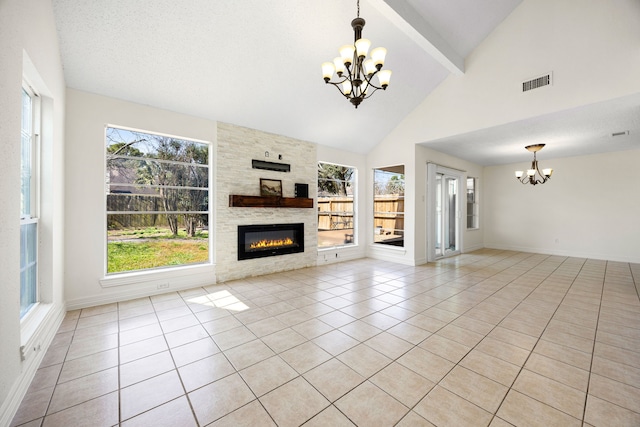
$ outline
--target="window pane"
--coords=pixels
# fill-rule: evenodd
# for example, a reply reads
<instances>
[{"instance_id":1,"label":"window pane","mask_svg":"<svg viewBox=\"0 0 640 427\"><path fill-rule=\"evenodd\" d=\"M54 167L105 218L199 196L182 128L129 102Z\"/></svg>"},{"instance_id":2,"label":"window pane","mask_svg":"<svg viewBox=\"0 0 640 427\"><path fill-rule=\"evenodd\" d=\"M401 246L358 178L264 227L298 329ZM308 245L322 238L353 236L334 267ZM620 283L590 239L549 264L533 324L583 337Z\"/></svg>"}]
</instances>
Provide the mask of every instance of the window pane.
<instances>
[{"instance_id":1,"label":"window pane","mask_svg":"<svg viewBox=\"0 0 640 427\"><path fill-rule=\"evenodd\" d=\"M37 301L37 222L30 222L32 223L21 224L20 269L21 278L20 287L20 317L22 318Z\"/></svg>"},{"instance_id":2,"label":"window pane","mask_svg":"<svg viewBox=\"0 0 640 427\"><path fill-rule=\"evenodd\" d=\"M21 132L21 209L20 214L22 218L30 217L32 213L31 206L31 202L32 194L31 190L32 162L32 98L23 88L22 93L22 109Z\"/></svg>"},{"instance_id":3,"label":"window pane","mask_svg":"<svg viewBox=\"0 0 640 427\"><path fill-rule=\"evenodd\" d=\"M209 262L209 195L208 144L170 137L115 128L107 128L106 140L107 178L106 206L107 210L107 273L113 273Z\"/></svg>"},{"instance_id":4,"label":"window pane","mask_svg":"<svg viewBox=\"0 0 640 427\"><path fill-rule=\"evenodd\" d=\"M355 168L320 162L318 166L318 247L323 248L355 244L354 205L355 181Z\"/></svg>"},{"instance_id":5,"label":"window pane","mask_svg":"<svg viewBox=\"0 0 640 427\"><path fill-rule=\"evenodd\" d=\"M467 229L474 229L479 228L479 209L477 201L477 178L469 177L467 179Z\"/></svg>"},{"instance_id":6,"label":"window pane","mask_svg":"<svg viewBox=\"0 0 640 427\"><path fill-rule=\"evenodd\" d=\"M378 169L374 169L374 243L386 244L396 246L404 246L404 193L405 189L404 176L404 165Z\"/></svg>"}]
</instances>

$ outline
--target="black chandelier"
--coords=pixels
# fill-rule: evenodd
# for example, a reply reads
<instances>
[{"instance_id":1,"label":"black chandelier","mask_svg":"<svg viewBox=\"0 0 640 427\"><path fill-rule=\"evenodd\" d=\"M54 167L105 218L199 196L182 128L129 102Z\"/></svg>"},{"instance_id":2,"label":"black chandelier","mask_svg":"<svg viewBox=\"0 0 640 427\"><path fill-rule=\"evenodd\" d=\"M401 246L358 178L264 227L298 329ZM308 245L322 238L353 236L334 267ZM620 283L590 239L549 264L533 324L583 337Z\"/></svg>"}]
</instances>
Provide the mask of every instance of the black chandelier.
<instances>
[{"instance_id":1,"label":"black chandelier","mask_svg":"<svg viewBox=\"0 0 640 427\"><path fill-rule=\"evenodd\" d=\"M523 184L530 184L532 185L543 184L549 180L553 172L553 168L548 168L542 169L542 173L538 167L538 163L536 157L536 152L541 150L546 144L536 144L534 145L530 145L525 147L528 151L533 152L534 156L530 169L527 170L525 176L523 171L516 171L515 173L516 179L520 181Z\"/></svg>"},{"instance_id":2,"label":"black chandelier","mask_svg":"<svg viewBox=\"0 0 640 427\"><path fill-rule=\"evenodd\" d=\"M351 25L354 31L354 44L344 45L339 49L340 55L331 62L322 63L322 71L325 83L334 85L340 92L347 99L357 108L360 103L379 89L386 90L392 72L388 70L382 70L386 54L386 49L381 47L373 49L370 53L370 58L366 59L371 44L370 40L362 38L362 30L365 24L365 20L359 17L360 11L359 0L357 0L357 18L352 20ZM375 85L372 80L374 75L378 75L379 86ZM335 72L341 81L331 81Z\"/></svg>"}]
</instances>

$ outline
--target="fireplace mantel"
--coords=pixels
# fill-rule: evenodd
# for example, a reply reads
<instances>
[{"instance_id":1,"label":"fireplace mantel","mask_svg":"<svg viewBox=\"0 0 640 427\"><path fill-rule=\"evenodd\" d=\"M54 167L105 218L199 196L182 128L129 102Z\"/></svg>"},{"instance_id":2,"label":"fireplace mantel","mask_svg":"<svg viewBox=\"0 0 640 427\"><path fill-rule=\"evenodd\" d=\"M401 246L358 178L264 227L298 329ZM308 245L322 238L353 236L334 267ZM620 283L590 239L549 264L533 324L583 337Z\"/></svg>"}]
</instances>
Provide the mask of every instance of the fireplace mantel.
<instances>
[{"instance_id":1,"label":"fireplace mantel","mask_svg":"<svg viewBox=\"0 0 640 427\"><path fill-rule=\"evenodd\" d=\"M291 198L276 196L258 196L236 195L229 195L229 207L252 207L275 208L313 208L313 198Z\"/></svg>"}]
</instances>

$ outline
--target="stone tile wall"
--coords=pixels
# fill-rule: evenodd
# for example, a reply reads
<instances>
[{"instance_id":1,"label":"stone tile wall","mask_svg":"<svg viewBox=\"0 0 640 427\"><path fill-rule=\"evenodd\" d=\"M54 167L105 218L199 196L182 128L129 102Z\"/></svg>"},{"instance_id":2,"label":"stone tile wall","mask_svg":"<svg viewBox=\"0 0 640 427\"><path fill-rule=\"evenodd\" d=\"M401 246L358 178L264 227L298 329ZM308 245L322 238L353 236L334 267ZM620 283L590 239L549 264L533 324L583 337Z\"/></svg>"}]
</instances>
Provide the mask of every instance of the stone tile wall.
<instances>
[{"instance_id":1,"label":"stone tile wall","mask_svg":"<svg viewBox=\"0 0 640 427\"><path fill-rule=\"evenodd\" d=\"M315 144L261 131L218 122L217 127L216 174L216 208L214 220L216 224L215 247L216 278L218 282L301 268L316 265L317 255L317 207L314 200L314 209L284 208L247 208L229 207L229 194L250 195L260 195L259 184L261 178L282 180L283 197L294 197L294 183L305 183L309 185L309 197L316 199L317 189L317 153ZM305 226L305 253L294 254L240 261L237 260L237 225L246 225L303 222ZM252 169L252 159L291 164L291 172L282 172Z\"/></svg>"}]
</instances>

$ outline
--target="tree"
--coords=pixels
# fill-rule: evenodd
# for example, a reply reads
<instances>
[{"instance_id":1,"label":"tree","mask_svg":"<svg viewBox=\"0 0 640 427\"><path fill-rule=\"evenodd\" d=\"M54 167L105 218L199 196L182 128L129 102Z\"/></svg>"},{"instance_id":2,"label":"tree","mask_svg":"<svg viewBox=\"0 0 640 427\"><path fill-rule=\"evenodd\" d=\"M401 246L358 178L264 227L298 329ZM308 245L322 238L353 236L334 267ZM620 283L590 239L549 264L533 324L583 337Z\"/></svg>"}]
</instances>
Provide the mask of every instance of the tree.
<instances>
[{"instance_id":1,"label":"tree","mask_svg":"<svg viewBox=\"0 0 640 427\"><path fill-rule=\"evenodd\" d=\"M387 194L393 194L404 195L404 175L399 176L394 174L389 180L386 185L386 190Z\"/></svg>"},{"instance_id":2,"label":"tree","mask_svg":"<svg viewBox=\"0 0 640 427\"><path fill-rule=\"evenodd\" d=\"M178 235L181 214L188 235L194 238L198 224L203 223L202 215L194 212L208 211L208 145L167 137L109 128L107 137L110 142L107 148L109 176L123 175L128 184L141 184L134 195L118 195L117 201L127 200L134 205L122 210L141 211L160 211L158 204L161 204L169 228L174 236ZM127 139L120 132L129 134Z\"/></svg>"},{"instance_id":3,"label":"tree","mask_svg":"<svg viewBox=\"0 0 640 427\"><path fill-rule=\"evenodd\" d=\"M343 166L326 163L318 163L318 188L319 192L324 192L333 195L337 195L348 196L347 191L349 186L349 182L353 175L355 169Z\"/></svg>"}]
</instances>

